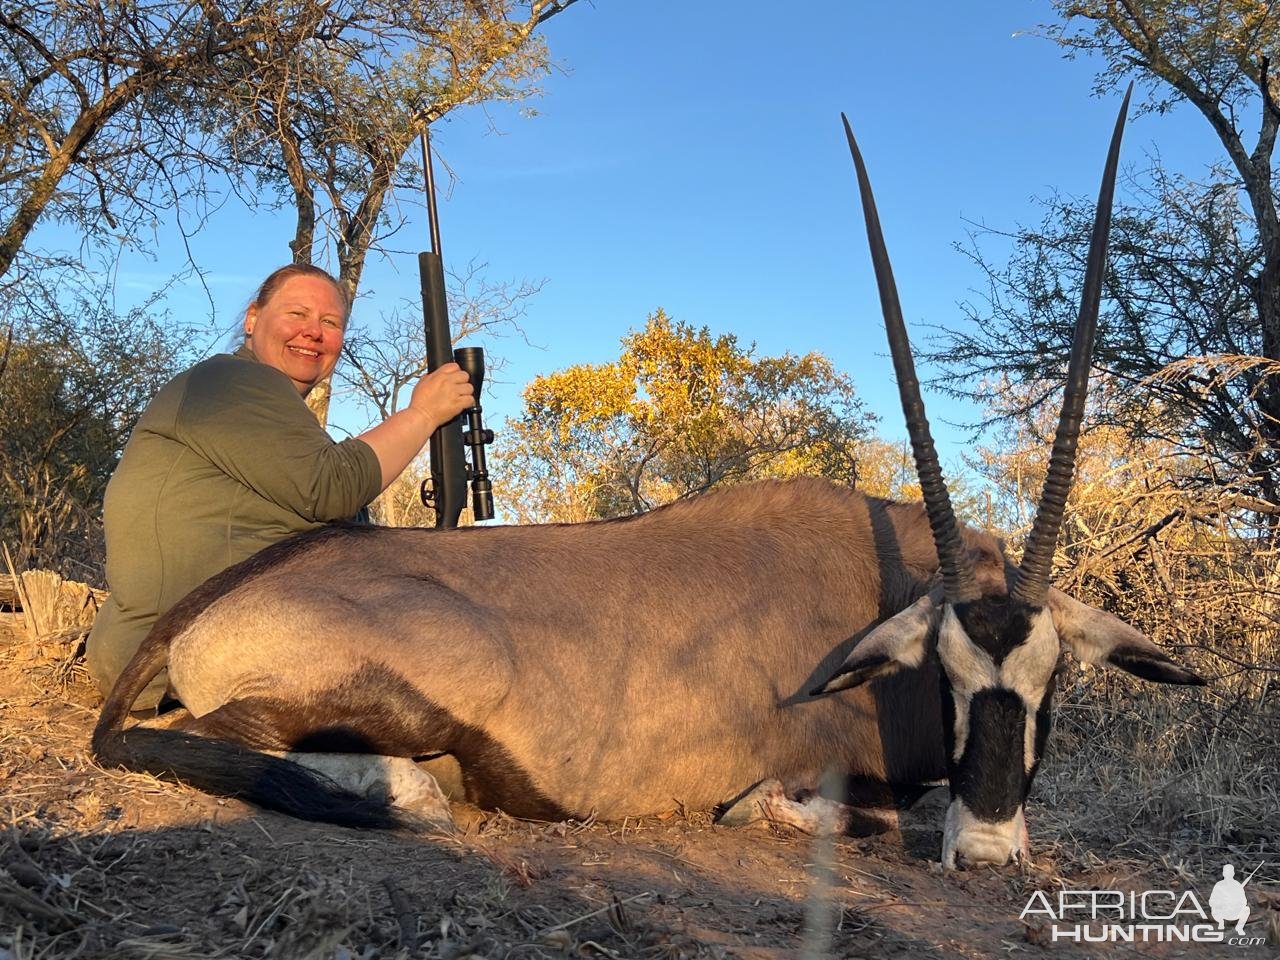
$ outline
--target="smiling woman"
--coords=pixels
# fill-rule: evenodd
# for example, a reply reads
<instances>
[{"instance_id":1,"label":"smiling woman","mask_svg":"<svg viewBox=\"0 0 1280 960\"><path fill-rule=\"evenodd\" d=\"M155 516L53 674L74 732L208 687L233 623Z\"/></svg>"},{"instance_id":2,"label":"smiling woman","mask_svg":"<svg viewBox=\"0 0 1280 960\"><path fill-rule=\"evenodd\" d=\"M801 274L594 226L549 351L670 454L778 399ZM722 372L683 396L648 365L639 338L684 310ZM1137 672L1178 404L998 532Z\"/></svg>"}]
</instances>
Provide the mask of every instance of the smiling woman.
<instances>
[{"instance_id":1,"label":"smiling woman","mask_svg":"<svg viewBox=\"0 0 1280 960\"><path fill-rule=\"evenodd\" d=\"M349 307L344 290L326 274L316 268L305 269L298 266L282 268L269 277L246 312L244 320L245 341L257 359L285 373L303 395L332 372L340 354Z\"/></svg>"},{"instance_id":2,"label":"smiling woman","mask_svg":"<svg viewBox=\"0 0 1280 960\"><path fill-rule=\"evenodd\" d=\"M468 376L455 363L444 366L418 381L407 407L356 437L334 442L307 409L304 395L332 372L340 356L349 308L344 288L323 270L308 265L287 265L270 274L244 315L245 343L233 353L215 356L178 375L158 392L140 418L107 489L104 508L109 596L87 642L87 665L102 690L108 690L156 619L205 579L287 536L354 516L398 476L438 428L473 402ZM167 681L161 676L136 704L147 709L160 702Z\"/></svg>"}]
</instances>

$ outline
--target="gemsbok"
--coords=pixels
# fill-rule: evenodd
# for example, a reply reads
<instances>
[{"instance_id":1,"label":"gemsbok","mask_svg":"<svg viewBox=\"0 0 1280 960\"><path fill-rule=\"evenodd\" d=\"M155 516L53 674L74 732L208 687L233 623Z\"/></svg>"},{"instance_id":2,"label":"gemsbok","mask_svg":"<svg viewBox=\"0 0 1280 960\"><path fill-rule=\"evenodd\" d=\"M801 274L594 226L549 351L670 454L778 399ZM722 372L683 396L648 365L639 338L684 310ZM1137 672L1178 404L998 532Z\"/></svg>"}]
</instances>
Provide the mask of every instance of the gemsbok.
<instances>
[{"instance_id":1,"label":"gemsbok","mask_svg":"<svg viewBox=\"0 0 1280 960\"><path fill-rule=\"evenodd\" d=\"M526 818L610 818L722 806L764 782L776 789L760 803L770 816L803 818L803 803L831 767L887 796L946 779L952 792L943 830L943 863L1005 863L1027 851L1023 807L1049 734L1051 701L1063 651L1161 683L1202 684L1132 627L1049 586L1050 568L1072 474L1090 366L1126 96L1108 153L1061 415L1045 488L1021 563L1013 566L997 538L956 522L933 447L866 171L846 120L893 358L925 503L895 503L816 479L757 483L721 490L630 518L569 525L473 527L449 531L338 526L285 540L210 579L159 620L107 698L92 743L100 762L146 771L308 818L365 826L448 818L448 808L413 759L449 753L459 765L466 800ZM170 727L126 726L134 697L167 665L171 689L191 714Z\"/></svg>"}]
</instances>

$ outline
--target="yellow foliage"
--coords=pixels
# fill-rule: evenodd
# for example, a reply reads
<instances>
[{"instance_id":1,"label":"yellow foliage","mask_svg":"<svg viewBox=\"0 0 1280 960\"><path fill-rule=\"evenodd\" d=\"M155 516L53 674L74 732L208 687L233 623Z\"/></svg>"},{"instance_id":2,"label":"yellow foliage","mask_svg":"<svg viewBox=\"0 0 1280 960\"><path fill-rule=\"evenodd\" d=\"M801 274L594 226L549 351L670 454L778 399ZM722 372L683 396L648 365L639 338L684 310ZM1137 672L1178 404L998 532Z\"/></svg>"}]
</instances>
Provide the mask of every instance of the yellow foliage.
<instances>
[{"instance_id":1,"label":"yellow foliage","mask_svg":"<svg viewBox=\"0 0 1280 960\"><path fill-rule=\"evenodd\" d=\"M624 337L619 359L604 364L575 366L535 378L524 390L524 415L506 428L515 445L502 458L502 472L521 519L567 521L632 513L724 483L752 478L818 474L851 483L872 416L864 412L849 380L821 355L758 357L731 334L719 335L675 321L660 310L649 317L644 328Z\"/></svg>"},{"instance_id":2,"label":"yellow foliage","mask_svg":"<svg viewBox=\"0 0 1280 960\"><path fill-rule=\"evenodd\" d=\"M1204 81L1210 67L1224 80L1223 66L1230 64L1246 76L1256 75L1258 53L1275 49L1280 38L1280 27L1269 0L1146 0L1118 5L1112 0L1056 0L1055 5L1066 19L1083 18L1096 23L1092 37L1078 39L1069 45L1114 51L1117 40L1146 57L1145 66L1175 87Z\"/></svg>"},{"instance_id":3,"label":"yellow foliage","mask_svg":"<svg viewBox=\"0 0 1280 960\"><path fill-rule=\"evenodd\" d=\"M1267 505L1233 493L1232 484L1205 484L1215 471L1202 452L1178 447L1167 441L1138 438L1122 426L1105 423L1085 429L1079 440L1074 479L1055 561L1057 584L1087 599L1134 602L1133 582L1146 577L1171 594L1184 591L1187 596L1222 593L1215 580L1280 583L1280 566L1252 545L1268 542ZM1016 420L1002 438L1002 449L978 448L978 461L985 476L1000 492L1004 523L1015 549L1031 525L1043 485L1057 410L1043 409L1033 420ZM1091 387L1093 410L1104 410L1113 386L1103 377ZM1015 409L1033 393L1032 387L1011 387L1003 393L1009 410ZM1254 613L1239 617L1242 623L1259 613L1256 595L1246 603Z\"/></svg>"}]
</instances>

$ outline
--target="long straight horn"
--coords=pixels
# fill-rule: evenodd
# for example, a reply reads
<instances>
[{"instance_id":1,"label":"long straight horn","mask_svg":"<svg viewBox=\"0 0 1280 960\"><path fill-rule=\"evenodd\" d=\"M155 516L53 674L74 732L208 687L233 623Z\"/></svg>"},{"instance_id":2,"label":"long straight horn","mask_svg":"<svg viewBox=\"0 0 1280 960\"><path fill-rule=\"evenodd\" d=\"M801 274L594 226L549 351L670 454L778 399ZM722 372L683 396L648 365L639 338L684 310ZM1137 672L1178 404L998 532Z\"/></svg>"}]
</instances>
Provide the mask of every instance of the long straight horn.
<instances>
[{"instance_id":1,"label":"long straight horn","mask_svg":"<svg viewBox=\"0 0 1280 960\"><path fill-rule=\"evenodd\" d=\"M948 602L953 603L976 599L980 594L972 564L962 542L927 420L894 279L866 169L847 117L841 116L856 170L869 243L900 396L914 455L915 463L943 577L944 594Z\"/></svg>"},{"instance_id":2,"label":"long straight horn","mask_svg":"<svg viewBox=\"0 0 1280 960\"><path fill-rule=\"evenodd\" d=\"M1078 318L1068 368L1063 404L1042 494L1012 592L1014 597L1032 606L1043 606L1049 586L1052 562L1073 477L1077 447L1085 404L1105 268L1114 186L1123 131L1132 89L1130 83L1116 121L1098 199Z\"/></svg>"}]
</instances>

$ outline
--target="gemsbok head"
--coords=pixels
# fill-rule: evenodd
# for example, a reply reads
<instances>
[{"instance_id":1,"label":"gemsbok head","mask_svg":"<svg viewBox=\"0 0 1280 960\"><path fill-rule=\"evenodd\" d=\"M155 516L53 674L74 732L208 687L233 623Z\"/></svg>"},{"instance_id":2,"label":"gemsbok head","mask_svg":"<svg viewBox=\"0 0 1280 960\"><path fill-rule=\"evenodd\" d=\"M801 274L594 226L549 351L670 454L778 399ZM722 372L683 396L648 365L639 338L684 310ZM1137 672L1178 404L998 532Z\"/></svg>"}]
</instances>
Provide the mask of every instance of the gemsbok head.
<instances>
[{"instance_id":1,"label":"gemsbok head","mask_svg":"<svg viewBox=\"0 0 1280 960\"><path fill-rule=\"evenodd\" d=\"M1064 645L1083 661L1109 665L1157 682L1199 685L1205 681L1170 660L1137 630L1120 623L1100 624L1097 612L1050 587L1051 565L1073 475L1097 322L1118 156L1130 96L1127 92L1115 126L1100 192L1061 412L1044 487L1021 563L994 577L989 569L980 575L962 543L925 414L897 292L865 166L847 119L845 129L858 177L862 205L898 386L941 571L941 586L867 635L819 692L825 693L859 685L875 676L925 663L935 637L951 798L944 825L942 861L950 869L963 862L1003 864L1026 855L1025 801L1043 753L1050 727L1051 702Z\"/></svg>"}]
</instances>

